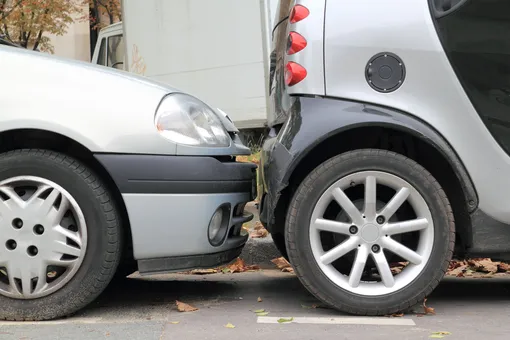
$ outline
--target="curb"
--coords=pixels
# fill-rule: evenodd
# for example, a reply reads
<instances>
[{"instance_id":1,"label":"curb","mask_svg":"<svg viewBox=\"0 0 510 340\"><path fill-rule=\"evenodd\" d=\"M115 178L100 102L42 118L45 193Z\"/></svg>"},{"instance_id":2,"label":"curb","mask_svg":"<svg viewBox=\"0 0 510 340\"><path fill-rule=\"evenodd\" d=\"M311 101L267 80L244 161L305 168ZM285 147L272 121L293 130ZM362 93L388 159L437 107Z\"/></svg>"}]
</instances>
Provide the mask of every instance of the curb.
<instances>
[{"instance_id":1,"label":"curb","mask_svg":"<svg viewBox=\"0 0 510 340\"><path fill-rule=\"evenodd\" d=\"M271 235L264 238L249 238L240 256L239 257L248 265L257 265L264 269L275 268L275 266L271 261L271 260L282 256L274 244ZM254 202L249 202L244 209L254 214L254 218L249 224L250 231L255 225L255 223L259 221L259 217L258 210L255 206Z\"/></svg>"}]
</instances>

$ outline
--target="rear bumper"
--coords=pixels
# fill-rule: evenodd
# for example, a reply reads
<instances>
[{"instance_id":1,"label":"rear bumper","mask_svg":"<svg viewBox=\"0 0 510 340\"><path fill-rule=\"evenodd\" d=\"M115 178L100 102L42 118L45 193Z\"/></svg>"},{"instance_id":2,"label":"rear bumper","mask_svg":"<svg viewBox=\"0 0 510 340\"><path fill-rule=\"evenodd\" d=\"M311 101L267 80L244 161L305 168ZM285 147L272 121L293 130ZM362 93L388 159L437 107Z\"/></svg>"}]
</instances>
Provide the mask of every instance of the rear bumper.
<instances>
[{"instance_id":1,"label":"rear bumper","mask_svg":"<svg viewBox=\"0 0 510 340\"><path fill-rule=\"evenodd\" d=\"M95 155L111 175L122 195L126 207L132 233L134 258L139 261L141 272L158 272L187 269L205 266L214 266L234 259L247 241L247 235L241 235L242 224L252 219L253 215L244 212L245 204L253 200L256 195L255 165L250 163L224 162L212 157L135 155L102 155ZM228 213L228 230L225 238L219 246L212 246L208 237L208 226L215 211L222 206L226 206Z\"/></svg>"}]
</instances>

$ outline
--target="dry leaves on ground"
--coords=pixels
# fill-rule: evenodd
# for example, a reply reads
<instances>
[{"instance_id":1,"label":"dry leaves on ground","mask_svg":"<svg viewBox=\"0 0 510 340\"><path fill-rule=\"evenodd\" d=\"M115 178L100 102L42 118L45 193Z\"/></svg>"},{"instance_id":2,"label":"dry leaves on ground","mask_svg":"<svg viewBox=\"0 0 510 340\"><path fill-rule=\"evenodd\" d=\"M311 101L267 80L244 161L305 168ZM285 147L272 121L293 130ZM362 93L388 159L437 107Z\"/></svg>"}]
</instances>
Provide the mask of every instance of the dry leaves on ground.
<instances>
[{"instance_id":1,"label":"dry leaves on ground","mask_svg":"<svg viewBox=\"0 0 510 340\"><path fill-rule=\"evenodd\" d=\"M179 312L193 312L199 310L199 309L190 305L177 300L176 301L176 305Z\"/></svg>"},{"instance_id":2,"label":"dry leaves on ground","mask_svg":"<svg viewBox=\"0 0 510 340\"><path fill-rule=\"evenodd\" d=\"M237 258L233 263L221 269L222 273L239 273L253 271L260 270L260 267L257 265L246 265L246 263L241 258Z\"/></svg>"},{"instance_id":3,"label":"dry leaves on ground","mask_svg":"<svg viewBox=\"0 0 510 340\"><path fill-rule=\"evenodd\" d=\"M226 328L230 328L231 329L235 328L235 326L233 324L229 323L228 322L225 326Z\"/></svg>"},{"instance_id":4,"label":"dry leaves on ground","mask_svg":"<svg viewBox=\"0 0 510 340\"><path fill-rule=\"evenodd\" d=\"M251 238L262 238L267 237L269 233L268 232L264 227L260 221L257 221L255 224L254 230L250 235Z\"/></svg>"},{"instance_id":5,"label":"dry leaves on ground","mask_svg":"<svg viewBox=\"0 0 510 340\"><path fill-rule=\"evenodd\" d=\"M393 275L399 274L409 263L410 262L399 262L395 263L391 263L390 266L391 271Z\"/></svg>"},{"instance_id":6,"label":"dry leaves on ground","mask_svg":"<svg viewBox=\"0 0 510 340\"><path fill-rule=\"evenodd\" d=\"M263 301L261 297L258 297L257 302L262 302Z\"/></svg>"},{"instance_id":7,"label":"dry leaves on ground","mask_svg":"<svg viewBox=\"0 0 510 340\"><path fill-rule=\"evenodd\" d=\"M281 258L276 258L270 261L273 263L283 272L295 273L294 272L294 270L290 264L284 257L279 257Z\"/></svg>"},{"instance_id":8,"label":"dry leaves on ground","mask_svg":"<svg viewBox=\"0 0 510 340\"><path fill-rule=\"evenodd\" d=\"M503 276L510 275L510 265L507 263L497 261L493 261L489 258L474 258L460 261L458 260L452 260L446 274L447 276L462 277L485 278L490 278L496 276Z\"/></svg>"},{"instance_id":9,"label":"dry leaves on ground","mask_svg":"<svg viewBox=\"0 0 510 340\"><path fill-rule=\"evenodd\" d=\"M431 307L429 307L426 305L427 299L426 297L423 302L424 314L427 315L431 314L433 315L437 314L435 312L435 309Z\"/></svg>"}]
</instances>

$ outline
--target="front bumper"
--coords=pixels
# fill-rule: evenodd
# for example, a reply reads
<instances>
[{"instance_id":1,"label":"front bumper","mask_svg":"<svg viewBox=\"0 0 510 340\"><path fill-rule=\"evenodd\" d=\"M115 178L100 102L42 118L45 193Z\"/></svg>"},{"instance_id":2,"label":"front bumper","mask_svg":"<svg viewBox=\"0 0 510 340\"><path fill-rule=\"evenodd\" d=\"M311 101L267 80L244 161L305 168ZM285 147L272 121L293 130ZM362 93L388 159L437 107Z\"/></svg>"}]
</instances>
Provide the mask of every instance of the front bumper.
<instances>
[{"instance_id":1,"label":"front bumper","mask_svg":"<svg viewBox=\"0 0 510 340\"><path fill-rule=\"evenodd\" d=\"M141 273L163 272L203 267L211 267L230 261L238 256L247 240L248 235L242 235L242 225L254 217L244 211L245 204L256 198L256 168L255 164L220 160L213 157L187 156L121 155L101 154L95 156L111 175L122 195L128 214L133 243L133 252ZM228 206L228 228L226 236L220 245L214 246L209 242L208 231L209 224L214 213L221 206Z\"/></svg>"}]
</instances>

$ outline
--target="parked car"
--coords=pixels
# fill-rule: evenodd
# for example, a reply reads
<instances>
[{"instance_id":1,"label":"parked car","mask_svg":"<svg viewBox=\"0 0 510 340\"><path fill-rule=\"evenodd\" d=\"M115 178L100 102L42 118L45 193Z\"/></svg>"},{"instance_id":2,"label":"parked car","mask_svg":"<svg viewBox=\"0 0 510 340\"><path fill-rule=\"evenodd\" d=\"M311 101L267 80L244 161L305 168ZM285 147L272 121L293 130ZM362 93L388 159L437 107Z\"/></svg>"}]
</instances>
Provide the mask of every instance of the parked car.
<instances>
[{"instance_id":1,"label":"parked car","mask_svg":"<svg viewBox=\"0 0 510 340\"><path fill-rule=\"evenodd\" d=\"M244 205L255 197L255 164L236 162L236 155L250 155L250 150L240 142L237 130L226 114L181 91L123 71L59 58L14 47L0 46L0 99L2 110L0 123L0 319L17 320L47 320L69 315L95 300L119 269L124 276L132 261L136 261L138 272L144 274L212 267L231 261L239 255L248 237L241 232L242 224L254 216L244 212Z\"/></svg>"},{"instance_id":2,"label":"parked car","mask_svg":"<svg viewBox=\"0 0 510 340\"><path fill-rule=\"evenodd\" d=\"M477 1L415 0L352 1L298 0L277 12L283 13L275 22L270 84L272 109L268 118L269 136L265 142L261 163L265 189L261 205L261 217L279 248L290 260L300 280L317 298L341 311L363 315L383 315L401 311L423 300L441 281L452 257L480 256L508 260L510 251L510 95L510 34L510 2L506 0Z\"/></svg>"}]
</instances>

